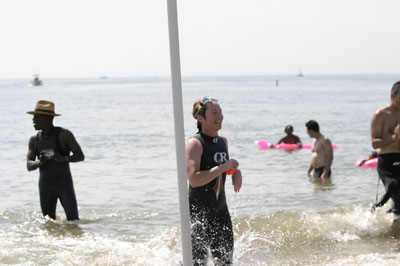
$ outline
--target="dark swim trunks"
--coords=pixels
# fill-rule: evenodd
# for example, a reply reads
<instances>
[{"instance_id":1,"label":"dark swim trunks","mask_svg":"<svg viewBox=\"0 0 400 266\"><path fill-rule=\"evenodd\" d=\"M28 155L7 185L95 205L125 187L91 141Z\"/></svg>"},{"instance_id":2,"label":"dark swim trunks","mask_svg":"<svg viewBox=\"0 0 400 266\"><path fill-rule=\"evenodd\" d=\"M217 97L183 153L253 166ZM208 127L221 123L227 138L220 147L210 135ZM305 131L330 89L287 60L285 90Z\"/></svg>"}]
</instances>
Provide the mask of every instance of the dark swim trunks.
<instances>
[{"instance_id":1,"label":"dark swim trunks","mask_svg":"<svg viewBox=\"0 0 400 266\"><path fill-rule=\"evenodd\" d=\"M378 154L378 164L377 169L379 176L383 183L385 187L386 193L384 194L379 202L375 204L375 207L380 207L384 205L390 198L393 200L394 205L391 212L396 213L394 214L400 213L400 157L400 153L392 153L388 154Z\"/></svg>"},{"instance_id":2,"label":"dark swim trunks","mask_svg":"<svg viewBox=\"0 0 400 266\"><path fill-rule=\"evenodd\" d=\"M314 168L313 174L313 177L318 178L320 178L322 175L325 169L325 166L317 168ZM328 173L328 177L331 177L331 168Z\"/></svg>"}]
</instances>

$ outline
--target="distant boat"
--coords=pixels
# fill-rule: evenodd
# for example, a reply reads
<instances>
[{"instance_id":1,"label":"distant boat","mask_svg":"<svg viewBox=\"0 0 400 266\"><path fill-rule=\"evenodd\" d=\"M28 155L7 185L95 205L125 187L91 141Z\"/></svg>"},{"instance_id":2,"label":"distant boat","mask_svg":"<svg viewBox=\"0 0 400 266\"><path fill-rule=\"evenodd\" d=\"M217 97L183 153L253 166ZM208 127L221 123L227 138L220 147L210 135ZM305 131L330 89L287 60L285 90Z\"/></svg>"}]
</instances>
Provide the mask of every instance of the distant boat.
<instances>
[{"instance_id":1,"label":"distant boat","mask_svg":"<svg viewBox=\"0 0 400 266\"><path fill-rule=\"evenodd\" d=\"M304 76L301 70L301 68L299 65L298 74L295 76L299 77L303 77Z\"/></svg>"},{"instance_id":2,"label":"distant boat","mask_svg":"<svg viewBox=\"0 0 400 266\"><path fill-rule=\"evenodd\" d=\"M42 80L39 79L39 75L38 74L34 74L36 75L33 75L33 80L32 78L31 85L34 86L42 86Z\"/></svg>"}]
</instances>

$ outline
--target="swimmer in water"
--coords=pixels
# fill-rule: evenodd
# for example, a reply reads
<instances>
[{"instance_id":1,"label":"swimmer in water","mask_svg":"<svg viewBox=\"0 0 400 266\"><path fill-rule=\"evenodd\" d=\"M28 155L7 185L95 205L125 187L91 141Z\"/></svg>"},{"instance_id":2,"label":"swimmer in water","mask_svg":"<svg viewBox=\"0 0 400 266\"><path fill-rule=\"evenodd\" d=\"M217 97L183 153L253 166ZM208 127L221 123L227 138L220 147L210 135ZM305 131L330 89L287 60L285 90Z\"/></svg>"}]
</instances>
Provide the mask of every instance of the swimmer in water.
<instances>
[{"instance_id":1,"label":"swimmer in water","mask_svg":"<svg viewBox=\"0 0 400 266\"><path fill-rule=\"evenodd\" d=\"M368 155L367 159L365 159L361 160L359 164L356 166L360 167L366 162L373 159L378 157L378 155L376 151L370 151L372 152Z\"/></svg>"},{"instance_id":2,"label":"swimmer in water","mask_svg":"<svg viewBox=\"0 0 400 266\"><path fill-rule=\"evenodd\" d=\"M280 143L287 144L298 144L300 149L302 144L299 137L293 134L293 132L294 130L292 125L287 125L284 130L284 131L287 135L279 140L277 144L282 144Z\"/></svg>"}]
</instances>

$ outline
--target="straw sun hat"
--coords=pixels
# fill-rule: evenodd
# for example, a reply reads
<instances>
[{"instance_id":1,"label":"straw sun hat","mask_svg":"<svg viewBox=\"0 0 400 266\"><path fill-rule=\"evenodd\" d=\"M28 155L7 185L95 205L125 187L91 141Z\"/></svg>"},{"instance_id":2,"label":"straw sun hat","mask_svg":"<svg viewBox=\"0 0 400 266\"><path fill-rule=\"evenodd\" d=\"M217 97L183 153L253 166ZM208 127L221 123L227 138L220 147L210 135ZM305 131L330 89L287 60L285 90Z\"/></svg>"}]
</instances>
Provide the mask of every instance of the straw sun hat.
<instances>
[{"instance_id":1,"label":"straw sun hat","mask_svg":"<svg viewBox=\"0 0 400 266\"><path fill-rule=\"evenodd\" d=\"M36 104L35 110L33 111L27 112L27 114L38 115L59 116L62 114L56 114L55 111L55 106L53 102L44 100L39 100Z\"/></svg>"}]
</instances>

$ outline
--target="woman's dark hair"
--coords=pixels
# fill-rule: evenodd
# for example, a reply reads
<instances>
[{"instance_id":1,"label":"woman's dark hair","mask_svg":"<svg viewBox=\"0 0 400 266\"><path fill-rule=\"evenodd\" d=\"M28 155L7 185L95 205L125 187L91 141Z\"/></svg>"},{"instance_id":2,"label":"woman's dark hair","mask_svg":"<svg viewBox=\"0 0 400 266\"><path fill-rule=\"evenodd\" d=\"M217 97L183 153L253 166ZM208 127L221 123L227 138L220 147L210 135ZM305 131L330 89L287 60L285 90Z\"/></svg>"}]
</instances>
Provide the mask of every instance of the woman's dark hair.
<instances>
[{"instance_id":1,"label":"woman's dark hair","mask_svg":"<svg viewBox=\"0 0 400 266\"><path fill-rule=\"evenodd\" d=\"M286 133L291 129L293 132L293 126L291 125L287 125L285 128L284 132Z\"/></svg>"},{"instance_id":2,"label":"woman's dark hair","mask_svg":"<svg viewBox=\"0 0 400 266\"><path fill-rule=\"evenodd\" d=\"M203 106L200 104L201 100L200 98L194 102L192 111L192 115L197 121L197 115L200 115L204 117L205 119L206 105L203 105ZM197 123L198 133L201 132L201 124L198 120Z\"/></svg>"}]
</instances>

